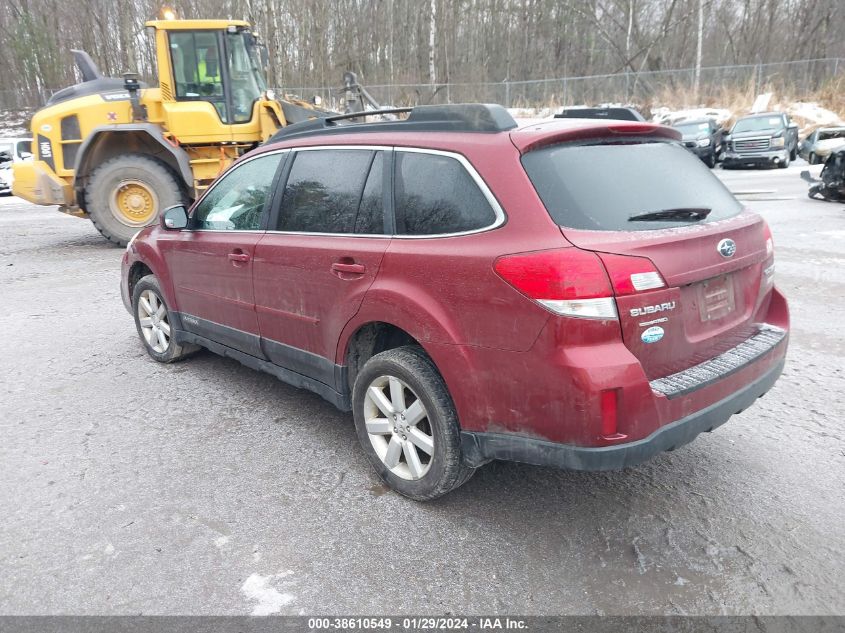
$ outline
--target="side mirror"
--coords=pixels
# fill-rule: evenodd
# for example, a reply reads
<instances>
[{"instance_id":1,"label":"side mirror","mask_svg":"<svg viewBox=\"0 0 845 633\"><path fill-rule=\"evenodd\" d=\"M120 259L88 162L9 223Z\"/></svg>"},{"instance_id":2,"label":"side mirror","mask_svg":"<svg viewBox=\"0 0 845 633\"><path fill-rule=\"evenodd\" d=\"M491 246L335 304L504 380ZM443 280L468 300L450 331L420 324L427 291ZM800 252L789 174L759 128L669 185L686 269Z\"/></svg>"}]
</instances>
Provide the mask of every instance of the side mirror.
<instances>
[{"instance_id":1,"label":"side mirror","mask_svg":"<svg viewBox=\"0 0 845 633\"><path fill-rule=\"evenodd\" d=\"M166 230L181 230L186 228L188 224L188 217L186 208L182 205L176 205L166 208L161 215L161 226Z\"/></svg>"}]
</instances>

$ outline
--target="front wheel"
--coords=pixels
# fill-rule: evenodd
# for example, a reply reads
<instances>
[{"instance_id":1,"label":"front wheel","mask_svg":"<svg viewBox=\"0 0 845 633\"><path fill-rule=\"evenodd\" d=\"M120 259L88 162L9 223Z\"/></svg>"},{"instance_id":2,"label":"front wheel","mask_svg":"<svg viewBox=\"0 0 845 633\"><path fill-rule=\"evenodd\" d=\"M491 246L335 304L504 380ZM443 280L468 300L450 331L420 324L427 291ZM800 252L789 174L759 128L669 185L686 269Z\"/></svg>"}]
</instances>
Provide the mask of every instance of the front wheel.
<instances>
[{"instance_id":1,"label":"front wheel","mask_svg":"<svg viewBox=\"0 0 845 633\"><path fill-rule=\"evenodd\" d=\"M368 360L356 378L353 393L353 412L358 438L373 467L385 483L401 494L419 501L435 499L457 488L470 478L475 470L462 463L460 429L454 405L443 380L433 363L420 347L405 346L377 354Z\"/></svg>"},{"instance_id":2,"label":"front wheel","mask_svg":"<svg viewBox=\"0 0 845 633\"><path fill-rule=\"evenodd\" d=\"M790 154L788 153L787 152L786 156L783 161L782 161L777 164L778 168L785 169L789 167L790 163Z\"/></svg>"},{"instance_id":3,"label":"front wheel","mask_svg":"<svg viewBox=\"0 0 845 633\"><path fill-rule=\"evenodd\" d=\"M191 345L180 345L174 337L169 310L162 293L157 278L153 275L146 275L138 281L133 291L132 300L133 313L138 334L148 354L155 360L162 363L170 363L181 359L198 349Z\"/></svg>"},{"instance_id":4,"label":"front wheel","mask_svg":"<svg viewBox=\"0 0 845 633\"><path fill-rule=\"evenodd\" d=\"M156 222L161 210L170 206L187 202L176 176L166 165L151 157L139 154L125 154L109 159L94 170L85 189L85 205L92 221L100 233L109 240L123 247L142 228Z\"/></svg>"}]
</instances>

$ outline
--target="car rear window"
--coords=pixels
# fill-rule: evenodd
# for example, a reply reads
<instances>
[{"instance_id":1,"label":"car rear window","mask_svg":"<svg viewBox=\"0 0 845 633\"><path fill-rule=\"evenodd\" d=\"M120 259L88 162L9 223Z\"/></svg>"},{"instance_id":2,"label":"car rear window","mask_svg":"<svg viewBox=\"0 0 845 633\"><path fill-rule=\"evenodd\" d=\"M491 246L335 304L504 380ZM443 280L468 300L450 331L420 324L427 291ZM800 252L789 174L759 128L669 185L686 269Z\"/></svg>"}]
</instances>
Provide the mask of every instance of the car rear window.
<instances>
[{"instance_id":1,"label":"car rear window","mask_svg":"<svg viewBox=\"0 0 845 633\"><path fill-rule=\"evenodd\" d=\"M664 142L642 142L586 145L555 145L530 152L522 157L522 164L551 217L558 225L574 229L619 231L650 230L724 219L739 214L742 206L698 158L677 144ZM691 219L648 221L641 220L631 221L630 216L673 209L701 209L711 209L705 220L696 221Z\"/></svg>"}]
</instances>

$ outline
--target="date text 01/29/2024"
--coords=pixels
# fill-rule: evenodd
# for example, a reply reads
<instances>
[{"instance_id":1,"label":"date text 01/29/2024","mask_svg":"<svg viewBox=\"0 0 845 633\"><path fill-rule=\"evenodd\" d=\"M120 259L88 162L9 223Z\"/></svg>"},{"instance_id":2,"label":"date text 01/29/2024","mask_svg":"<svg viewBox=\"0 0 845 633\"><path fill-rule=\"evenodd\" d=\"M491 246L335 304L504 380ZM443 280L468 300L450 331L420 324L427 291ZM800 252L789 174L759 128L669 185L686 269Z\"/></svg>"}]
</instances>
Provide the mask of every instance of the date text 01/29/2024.
<instances>
[{"instance_id":1,"label":"date text 01/29/2024","mask_svg":"<svg viewBox=\"0 0 845 633\"><path fill-rule=\"evenodd\" d=\"M507 617L478 617L474 618L454 617L424 617L407 617L397 620L386 617L322 618L310 618L308 622L308 630L314 631L321 630L393 630L401 625L401 630L527 630L527 624L525 620Z\"/></svg>"}]
</instances>

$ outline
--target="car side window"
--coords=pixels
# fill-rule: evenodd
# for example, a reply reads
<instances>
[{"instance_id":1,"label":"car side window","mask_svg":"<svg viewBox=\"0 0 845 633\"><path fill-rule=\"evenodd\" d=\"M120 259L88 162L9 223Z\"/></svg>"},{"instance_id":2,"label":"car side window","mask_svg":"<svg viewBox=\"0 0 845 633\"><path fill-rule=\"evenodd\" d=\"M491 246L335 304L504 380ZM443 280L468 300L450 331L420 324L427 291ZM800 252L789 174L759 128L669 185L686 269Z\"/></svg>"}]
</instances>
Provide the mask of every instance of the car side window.
<instances>
[{"instance_id":1,"label":"car side window","mask_svg":"<svg viewBox=\"0 0 845 633\"><path fill-rule=\"evenodd\" d=\"M257 157L228 171L201 201L192 215L191 228L197 230L259 230L266 201L275 175L284 153L274 153Z\"/></svg>"},{"instance_id":2,"label":"car side window","mask_svg":"<svg viewBox=\"0 0 845 633\"><path fill-rule=\"evenodd\" d=\"M481 229L493 224L497 218L495 212L477 184L459 161L447 156L423 153L397 151L395 155L395 185L396 233L407 235L431 235L455 233Z\"/></svg>"},{"instance_id":3,"label":"car side window","mask_svg":"<svg viewBox=\"0 0 845 633\"><path fill-rule=\"evenodd\" d=\"M336 233L371 233L380 234L384 232L382 193L382 152L367 150L326 149L297 152L287 180L277 230L295 232Z\"/></svg>"}]
</instances>

